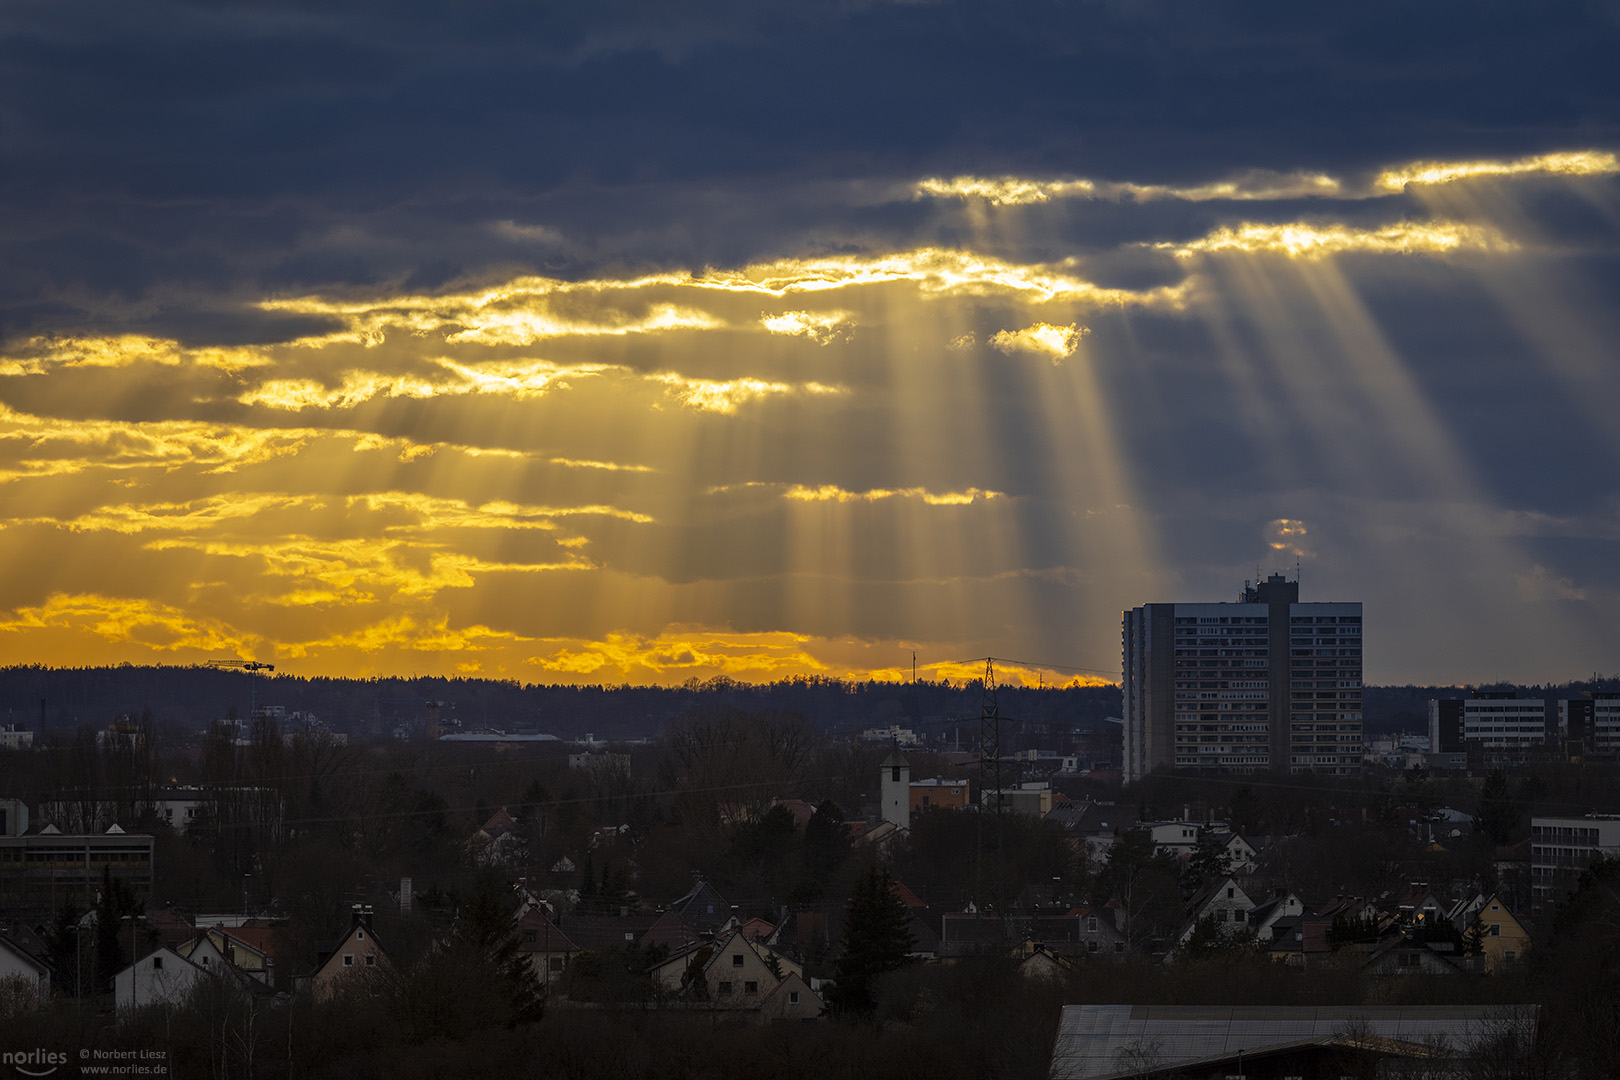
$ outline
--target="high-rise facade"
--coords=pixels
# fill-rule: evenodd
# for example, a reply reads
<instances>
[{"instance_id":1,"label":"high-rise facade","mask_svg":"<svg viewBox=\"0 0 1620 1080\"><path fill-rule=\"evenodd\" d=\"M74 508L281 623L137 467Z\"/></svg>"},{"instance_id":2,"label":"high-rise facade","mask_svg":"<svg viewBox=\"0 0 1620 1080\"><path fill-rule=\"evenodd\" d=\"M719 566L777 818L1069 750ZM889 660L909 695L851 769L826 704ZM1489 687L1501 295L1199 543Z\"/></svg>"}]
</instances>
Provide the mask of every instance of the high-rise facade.
<instances>
[{"instance_id":1,"label":"high-rise facade","mask_svg":"<svg viewBox=\"0 0 1620 1080\"><path fill-rule=\"evenodd\" d=\"M1158 769L1243 773L1269 772L1345 775L1360 773L1362 758L1362 604L1358 603L1300 603L1298 582L1274 574L1265 581L1245 586L1240 602L1149 604L1124 612L1122 634L1124 709L1124 779L1128 784Z\"/></svg>"}]
</instances>

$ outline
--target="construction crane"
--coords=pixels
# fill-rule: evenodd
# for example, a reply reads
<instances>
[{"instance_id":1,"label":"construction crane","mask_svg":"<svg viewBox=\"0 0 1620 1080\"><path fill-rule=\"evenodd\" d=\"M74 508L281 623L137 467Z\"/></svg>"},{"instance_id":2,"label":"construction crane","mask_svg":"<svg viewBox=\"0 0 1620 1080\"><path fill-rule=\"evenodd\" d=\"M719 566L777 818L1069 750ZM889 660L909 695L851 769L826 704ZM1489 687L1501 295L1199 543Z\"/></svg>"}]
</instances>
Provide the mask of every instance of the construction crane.
<instances>
[{"instance_id":1,"label":"construction crane","mask_svg":"<svg viewBox=\"0 0 1620 1080\"><path fill-rule=\"evenodd\" d=\"M251 722L256 712L256 690L257 680L254 676L261 671L272 672L276 669L273 664L249 660L231 659L208 660L204 666L220 670L239 670L247 672L250 677L250 705L249 722Z\"/></svg>"}]
</instances>

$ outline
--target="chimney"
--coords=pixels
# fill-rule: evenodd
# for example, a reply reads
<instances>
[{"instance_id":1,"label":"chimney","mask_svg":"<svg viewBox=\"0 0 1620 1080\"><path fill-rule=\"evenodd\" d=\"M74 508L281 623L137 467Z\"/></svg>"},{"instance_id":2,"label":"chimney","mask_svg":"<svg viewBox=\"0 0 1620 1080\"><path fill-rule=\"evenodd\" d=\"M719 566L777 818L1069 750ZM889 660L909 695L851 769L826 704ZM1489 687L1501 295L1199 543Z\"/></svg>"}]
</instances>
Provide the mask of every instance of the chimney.
<instances>
[{"instance_id":1,"label":"chimney","mask_svg":"<svg viewBox=\"0 0 1620 1080\"><path fill-rule=\"evenodd\" d=\"M351 904L351 931L364 925L363 918L364 906L358 903Z\"/></svg>"},{"instance_id":2,"label":"chimney","mask_svg":"<svg viewBox=\"0 0 1620 1080\"><path fill-rule=\"evenodd\" d=\"M413 883L411 877L402 877L400 881L399 894L399 910L402 915L408 915L412 914L413 894Z\"/></svg>"},{"instance_id":3,"label":"chimney","mask_svg":"<svg viewBox=\"0 0 1620 1080\"><path fill-rule=\"evenodd\" d=\"M368 932L372 930L373 916L373 909L371 905L365 905L362 909L360 915L360 923Z\"/></svg>"}]
</instances>

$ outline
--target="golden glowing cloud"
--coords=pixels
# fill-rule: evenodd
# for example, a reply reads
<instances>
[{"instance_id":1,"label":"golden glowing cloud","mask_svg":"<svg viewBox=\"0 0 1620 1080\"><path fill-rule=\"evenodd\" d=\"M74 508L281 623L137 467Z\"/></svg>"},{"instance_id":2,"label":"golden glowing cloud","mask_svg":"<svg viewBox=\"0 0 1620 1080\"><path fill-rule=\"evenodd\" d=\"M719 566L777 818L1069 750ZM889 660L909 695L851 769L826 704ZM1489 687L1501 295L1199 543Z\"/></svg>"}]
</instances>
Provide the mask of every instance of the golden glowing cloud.
<instances>
[{"instance_id":1,"label":"golden glowing cloud","mask_svg":"<svg viewBox=\"0 0 1620 1080\"><path fill-rule=\"evenodd\" d=\"M748 378L720 381L687 378L671 373L663 373L649 377L668 387L668 392L682 404L698 411L732 414L743 404L766 397L803 394L815 396L838 395L848 392L843 388L813 382L798 384L780 383Z\"/></svg>"},{"instance_id":2,"label":"golden glowing cloud","mask_svg":"<svg viewBox=\"0 0 1620 1080\"><path fill-rule=\"evenodd\" d=\"M447 374L436 381L415 375L395 375L359 370L344 371L337 386L329 386L312 379L268 380L238 395L236 400L246 405L262 405L286 410L352 408L378 397L426 398L474 394L496 395L520 400L539 396L547 392L568 388L570 379L596 376L614 369L602 364L560 365L541 360L488 362L470 366L447 358L435 358L435 363Z\"/></svg>"},{"instance_id":3,"label":"golden glowing cloud","mask_svg":"<svg viewBox=\"0 0 1620 1080\"><path fill-rule=\"evenodd\" d=\"M1058 326L1042 322L1016 331L1002 330L991 337L989 344L1000 352L1010 355L1016 352L1026 352L1047 356L1055 363L1072 355L1079 346L1081 339L1090 332L1088 328L1074 324Z\"/></svg>"},{"instance_id":4,"label":"golden glowing cloud","mask_svg":"<svg viewBox=\"0 0 1620 1080\"><path fill-rule=\"evenodd\" d=\"M544 670L572 675L610 675L619 680L697 671L732 676L777 677L827 672L829 667L805 650L808 637L791 633L707 634L696 628L674 627L656 636L612 634L596 642L561 641L541 643L555 645L551 652L532 656L529 662Z\"/></svg>"},{"instance_id":5,"label":"golden glowing cloud","mask_svg":"<svg viewBox=\"0 0 1620 1080\"><path fill-rule=\"evenodd\" d=\"M256 430L229 425L178 421L130 422L48 418L19 413L0 403L0 482L21 478L72 474L95 468L119 470L201 464L209 473L226 473L295 453L323 433L305 429Z\"/></svg>"},{"instance_id":6,"label":"golden glowing cloud","mask_svg":"<svg viewBox=\"0 0 1620 1080\"><path fill-rule=\"evenodd\" d=\"M1410 185L1432 185L1449 183L1479 177L1496 177L1530 175L1588 176L1620 173L1620 160L1613 152L1586 150L1548 154L1505 161L1484 160L1461 162L1414 162L1382 172L1376 177L1375 186L1386 191L1401 191Z\"/></svg>"},{"instance_id":7,"label":"golden glowing cloud","mask_svg":"<svg viewBox=\"0 0 1620 1080\"><path fill-rule=\"evenodd\" d=\"M185 347L173 340L126 334L100 337L34 337L19 343L6 356L0 356L0 376L39 375L56 368L93 367L118 368L141 364L175 367L186 366L209 368L232 372L268 365L271 361L261 351L248 347Z\"/></svg>"},{"instance_id":8,"label":"golden glowing cloud","mask_svg":"<svg viewBox=\"0 0 1620 1080\"><path fill-rule=\"evenodd\" d=\"M1359 252L1394 254L1443 254L1471 251L1495 252L1516 250L1517 245L1494 228L1449 222L1400 222L1374 228L1358 228L1341 224L1314 225L1309 223L1261 224L1247 222L1235 227L1223 227L1198 240L1181 244L1162 242L1151 245L1156 249L1169 251L1181 258L1214 253L1274 253L1296 258L1314 259L1342 253Z\"/></svg>"},{"instance_id":9,"label":"golden glowing cloud","mask_svg":"<svg viewBox=\"0 0 1620 1080\"><path fill-rule=\"evenodd\" d=\"M1004 493L971 488L956 492L932 492L920 487L897 489L871 489L863 491L850 491L834 485L822 485L812 488L794 484L782 492L785 498L805 502L874 502L892 498L915 499L929 505L969 505L977 502L1006 497Z\"/></svg>"},{"instance_id":10,"label":"golden glowing cloud","mask_svg":"<svg viewBox=\"0 0 1620 1080\"><path fill-rule=\"evenodd\" d=\"M111 643L132 644L159 652L198 651L217 654L249 654L262 643L252 635L242 633L219 621L199 618L176 607L146 599L114 597L97 594L52 593L43 604L18 608L8 617L0 617L0 634L18 634L26 637L45 636L53 632L86 633Z\"/></svg>"},{"instance_id":11,"label":"golden glowing cloud","mask_svg":"<svg viewBox=\"0 0 1620 1080\"><path fill-rule=\"evenodd\" d=\"M1050 180L1004 176L992 178L961 176L948 179L928 178L918 182L913 189L914 197L981 199L995 205L1029 205L1070 198L1150 201L1159 200L1210 201L1218 200L1249 201L1312 197L1337 197L1343 193L1343 185L1335 178L1319 173L1253 171L1225 180L1190 186L1162 185L1098 181L1081 178Z\"/></svg>"},{"instance_id":12,"label":"golden glowing cloud","mask_svg":"<svg viewBox=\"0 0 1620 1080\"><path fill-rule=\"evenodd\" d=\"M770 333L808 337L825 346L838 338L848 340L853 334L852 314L846 311L811 312L807 311L790 311L775 315L762 316L761 322Z\"/></svg>"}]
</instances>

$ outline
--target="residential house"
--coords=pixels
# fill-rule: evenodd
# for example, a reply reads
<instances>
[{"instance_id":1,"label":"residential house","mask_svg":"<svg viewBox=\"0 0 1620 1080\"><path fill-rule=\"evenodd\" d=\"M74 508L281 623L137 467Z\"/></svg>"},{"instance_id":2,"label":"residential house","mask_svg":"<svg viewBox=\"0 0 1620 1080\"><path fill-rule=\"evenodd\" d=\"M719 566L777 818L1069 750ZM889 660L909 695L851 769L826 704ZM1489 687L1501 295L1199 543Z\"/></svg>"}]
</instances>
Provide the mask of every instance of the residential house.
<instances>
[{"instance_id":1,"label":"residential house","mask_svg":"<svg viewBox=\"0 0 1620 1080\"><path fill-rule=\"evenodd\" d=\"M1268 900L1255 906L1248 914L1249 927L1258 942L1267 943L1273 939L1274 929L1279 920L1303 916L1305 912L1303 902L1292 892L1278 892Z\"/></svg>"},{"instance_id":2,"label":"residential house","mask_svg":"<svg viewBox=\"0 0 1620 1080\"><path fill-rule=\"evenodd\" d=\"M1031 981L1057 984L1061 984L1074 969L1074 965L1069 959L1056 953L1044 946L1032 947L1016 967L1020 976Z\"/></svg>"},{"instance_id":3,"label":"residential house","mask_svg":"<svg viewBox=\"0 0 1620 1080\"><path fill-rule=\"evenodd\" d=\"M734 930L712 943L698 945L653 967L651 974L656 984L669 994L684 993L696 1000L708 1002L709 1008L731 1010L758 1010L766 999L790 973L803 977L802 967L764 947L750 941L739 931Z\"/></svg>"},{"instance_id":4,"label":"residential house","mask_svg":"<svg viewBox=\"0 0 1620 1080\"><path fill-rule=\"evenodd\" d=\"M1178 944L1185 944L1200 923L1209 918L1225 937L1237 936L1247 931L1249 922L1249 913L1257 906L1231 876L1209 885L1194 897L1187 906L1186 921L1178 939Z\"/></svg>"},{"instance_id":5,"label":"residential house","mask_svg":"<svg viewBox=\"0 0 1620 1080\"><path fill-rule=\"evenodd\" d=\"M324 955L309 980L314 996L319 999L331 996L338 988L380 975L388 966L387 958L371 927L372 909L357 904L353 907L350 928L346 935L320 952Z\"/></svg>"},{"instance_id":6,"label":"residential house","mask_svg":"<svg viewBox=\"0 0 1620 1080\"><path fill-rule=\"evenodd\" d=\"M659 919L654 915L626 915L616 916L588 915L572 915L558 918L555 925L582 951L586 950L602 952L637 948L641 940Z\"/></svg>"},{"instance_id":7,"label":"residential house","mask_svg":"<svg viewBox=\"0 0 1620 1080\"><path fill-rule=\"evenodd\" d=\"M1309 968L1316 959L1330 955L1335 950L1331 937L1331 921L1306 914L1279 918L1272 923L1270 940L1266 945L1269 958L1292 967Z\"/></svg>"},{"instance_id":8,"label":"residential house","mask_svg":"<svg viewBox=\"0 0 1620 1080\"><path fill-rule=\"evenodd\" d=\"M1433 922L1445 916L1453 907L1453 902L1438 893L1425 882L1413 882L1408 885L1405 891L1394 899L1391 909L1401 922L1410 925Z\"/></svg>"},{"instance_id":9,"label":"residential house","mask_svg":"<svg viewBox=\"0 0 1620 1080\"><path fill-rule=\"evenodd\" d=\"M273 951L279 947L279 939L275 928L260 924L228 928L222 925L208 926L175 949L179 954L206 968L217 962L226 964L266 985L271 985L277 974Z\"/></svg>"},{"instance_id":10,"label":"residential house","mask_svg":"<svg viewBox=\"0 0 1620 1080\"><path fill-rule=\"evenodd\" d=\"M545 915L542 909L534 907L520 915L517 921L519 951L528 958L529 965L536 975L547 987L562 976L574 958L582 951L581 947Z\"/></svg>"},{"instance_id":11,"label":"residential house","mask_svg":"<svg viewBox=\"0 0 1620 1080\"><path fill-rule=\"evenodd\" d=\"M760 1007L761 1018L769 1020L807 1020L819 1017L824 1010L824 1003L797 970L788 970L772 991L768 993Z\"/></svg>"},{"instance_id":12,"label":"residential house","mask_svg":"<svg viewBox=\"0 0 1620 1080\"><path fill-rule=\"evenodd\" d=\"M50 968L42 957L37 956L12 934L0 932L0 979L23 979L34 989L42 1006L49 999L51 982Z\"/></svg>"},{"instance_id":13,"label":"residential house","mask_svg":"<svg viewBox=\"0 0 1620 1080\"><path fill-rule=\"evenodd\" d=\"M1476 914L1485 932L1482 942L1485 971L1495 972L1524 958L1531 945L1530 933L1497 894L1493 894L1482 902Z\"/></svg>"},{"instance_id":14,"label":"residential house","mask_svg":"<svg viewBox=\"0 0 1620 1080\"><path fill-rule=\"evenodd\" d=\"M1482 958L1462 956L1454 943L1433 941L1426 942L1405 934L1393 935L1370 949L1362 971L1376 977L1418 975L1437 975L1450 976L1483 972Z\"/></svg>"},{"instance_id":15,"label":"residential house","mask_svg":"<svg viewBox=\"0 0 1620 1080\"><path fill-rule=\"evenodd\" d=\"M1064 956L1093 955L1123 955L1127 946L1110 911L1094 908L1077 908L1061 915L1014 916L1003 918L971 912L947 913L942 915L939 954L943 959L972 955L1025 955L1040 947Z\"/></svg>"},{"instance_id":16,"label":"residential house","mask_svg":"<svg viewBox=\"0 0 1620 1080\"><path fill-rule=\"evenodd\" d=\"M159 945L153 947L133 963L114 976L115 1005L120 1012L134 1008L155 1005L179 1006L184 1004L201 980L209 975L204 968L165 946ZM220 964L222 978L224 965Z\"/></svg>"},{"instance_id":17,"label":"residential house","mask_svg":"<svg viewBox=\"0 0 1620 1080\"><path fill-rule=\"evenodd\" d=\"M1228 866L1233 874L1248 874L1258 868L1259 858L1259 849L1248 839L1236 833L1232 833L1226 842L1224 850Z\"/></svg>"},{"instance_id":18,"label":"residential house","mask_svg":"<svg viewBox=\"0 0 1620 1080\"><path fill-rule=\"evenodd\" d=\"M517 821L503 806L485 822L483 826L470 837L466 845L468 856L475 865L516 867L526 860L526 846L521 835L517 830Z\"/></svg>"}]
</instances>

